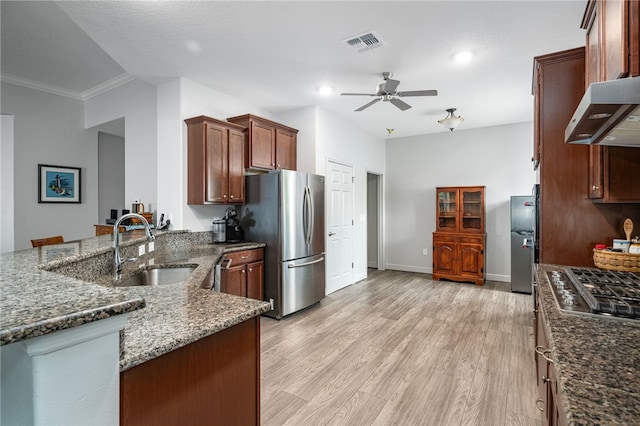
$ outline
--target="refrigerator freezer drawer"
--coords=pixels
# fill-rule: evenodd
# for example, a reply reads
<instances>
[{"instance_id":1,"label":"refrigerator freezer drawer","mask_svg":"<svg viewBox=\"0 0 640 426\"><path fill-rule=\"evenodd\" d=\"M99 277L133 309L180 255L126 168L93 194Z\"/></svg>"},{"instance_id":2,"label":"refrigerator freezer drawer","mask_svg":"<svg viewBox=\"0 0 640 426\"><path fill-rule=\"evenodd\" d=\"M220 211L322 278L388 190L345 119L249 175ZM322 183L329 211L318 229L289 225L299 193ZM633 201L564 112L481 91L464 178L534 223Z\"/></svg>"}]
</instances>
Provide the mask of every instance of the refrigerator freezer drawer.
<instances>
[{"instance_id":1,"label":"refrigerator freezer drawer","mask_svg":"<svg viewBox=\"0 0 640 426\"><path fill-rule=\"evenodd\" d=\"M280 316L285 316L312 305L322 300L325 296L325 258L324 254L281 263L282 288L280 312Z\"/></svg>"}]
</instances>

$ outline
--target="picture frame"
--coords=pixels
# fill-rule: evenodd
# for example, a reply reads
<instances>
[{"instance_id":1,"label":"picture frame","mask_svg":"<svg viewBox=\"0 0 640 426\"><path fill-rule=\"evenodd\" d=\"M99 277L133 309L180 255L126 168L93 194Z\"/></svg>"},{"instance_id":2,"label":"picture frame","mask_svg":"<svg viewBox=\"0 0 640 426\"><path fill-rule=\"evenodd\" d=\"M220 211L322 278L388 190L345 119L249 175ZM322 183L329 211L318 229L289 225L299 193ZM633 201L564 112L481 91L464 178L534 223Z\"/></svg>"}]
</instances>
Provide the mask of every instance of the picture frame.
<instances>
[{"instance_id":1,"label":"picture frame","mask_svg":"<svg viewBox=\"0 0 640 426\"><path fill-rule=\"evenodd\" d=\"M81 203L81 168L75 167L38 164L38 203Z\"/></svg>"}]
</instances>

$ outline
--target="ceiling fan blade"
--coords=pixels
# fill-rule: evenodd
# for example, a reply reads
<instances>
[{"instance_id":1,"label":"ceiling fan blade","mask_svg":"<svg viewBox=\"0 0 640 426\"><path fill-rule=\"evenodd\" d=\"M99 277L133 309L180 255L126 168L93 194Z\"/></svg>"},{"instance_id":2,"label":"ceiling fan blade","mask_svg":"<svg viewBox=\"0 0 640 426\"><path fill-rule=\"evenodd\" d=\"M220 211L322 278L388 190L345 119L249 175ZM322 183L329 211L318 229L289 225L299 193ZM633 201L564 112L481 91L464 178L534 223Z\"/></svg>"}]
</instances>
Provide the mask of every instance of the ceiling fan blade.
<instances>
[{"instance_id":1,"label":"ceiling fan blade","mask_svg":"<svg viewBox=\"0 0 640 426\"><path fill-rule=\"evenodd\" d=\"M404 111L410 108L411 108L411 106L401 100L396 98L392 98L391 100L390 98L390 102L401 110Z\"/></svg>"},{"instance_id":2,"label":"ceiling fan blade","mask_svg":"<svg viewBox=\"0 0 640 426\"><path fill-rule=\"evenodd\" d=\"M382 91L383 91L390 94L395 93L396 90L400 82L397 80L388 79L383 82L381 86Z\"/></svg>"},{"instance_id":3,"label":"ceiling fan blade","mask_svg":"<svg viewBox=\"0 0 640 426\"><path fill-rule=\"evenodd\" d=\"M361 111L380 101L381 99L382 98L377 98L372 101L366 104L355 110L357 113L357 111Z\"/></svg>"},{"instance_id":4,"label":"ceiling fan blade","mask_svg":"<svg viewBox=\"0 0 640 426\"><path fill-rule=\"evenodd\" d=\"M363 93L342 93L339 95L357 96L377 96L377 94Z\"/></svg>"},{"instance_id":5,"label":"ceiling fan blade","mask_svg":"<svg viewBox=\"0 0 640 426\"><path fill-rule=\"evenodd\" d=\"M411 91L397 92L397 96L403 97L412 96L437 96L438 93L437 90L419 90L417 91Z\"/></svg>"}]
</instances>

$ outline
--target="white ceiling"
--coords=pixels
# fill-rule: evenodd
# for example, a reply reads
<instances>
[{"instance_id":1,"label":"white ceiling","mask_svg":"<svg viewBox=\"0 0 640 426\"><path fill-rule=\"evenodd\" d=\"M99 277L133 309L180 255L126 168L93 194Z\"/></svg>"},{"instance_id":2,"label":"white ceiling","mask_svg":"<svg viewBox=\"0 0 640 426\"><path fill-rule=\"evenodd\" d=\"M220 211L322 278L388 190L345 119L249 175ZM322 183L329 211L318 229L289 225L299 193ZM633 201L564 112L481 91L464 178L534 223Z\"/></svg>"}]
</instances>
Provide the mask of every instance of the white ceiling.
<instances>
[{"instance_id":1,"label":"white ceiling","mask_svg":"<svg viewBox=\"0 0 640 426\"><path fill-rule=\"evenodd\" d=\"M1 0L2 79L7 81L40 88L83 99L135 77L153 84L183 77L235 96L275 113L311 105L319 106L380 137L387 137L387 128L394 129L391 138L448 131L436 122L446 115L445 108L455 107L465 120L458 130L533 120L531 88L533 57L584 45L585 33L579 28L586 1L298 1L126 1L17 2ZM374 98L337 95L342 92L374 93L382 71L391 71L400 82L399 91L438 89L438 96L402 98L414 107L403 112L387 102L380 102L361 112L352 111ZM370 30L374 30L386 45L359 54L343 41ZM453 62L453 55L462 49L474 52L474 59L464 66ZM317 86L331 84L338 93L325 97L316 93Z\"/></svg>"}]
</instances>

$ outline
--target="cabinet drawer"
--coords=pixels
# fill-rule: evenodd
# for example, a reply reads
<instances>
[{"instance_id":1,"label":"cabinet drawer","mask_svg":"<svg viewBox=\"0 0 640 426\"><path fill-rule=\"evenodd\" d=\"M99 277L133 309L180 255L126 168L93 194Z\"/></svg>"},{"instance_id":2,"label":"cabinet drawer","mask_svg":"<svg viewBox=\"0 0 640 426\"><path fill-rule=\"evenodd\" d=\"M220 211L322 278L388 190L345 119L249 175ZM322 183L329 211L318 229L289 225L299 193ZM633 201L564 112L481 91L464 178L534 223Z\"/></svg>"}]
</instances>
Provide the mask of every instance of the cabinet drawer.
<instances>
[{"instance_id":1,"label":"cabinet drawer","mask_svg":"<svg viewBox=\"0 0 640 426\"><path fill-rule=\"evenodd\" d=\"M482 244L484 240L484 236L462 236L458 237L458 242L465 243L467 243Z\"/></svg>"},{"instance_id":2,"label":"cabinet drawer","mask_svg":"<svg viewBox=\"0 0 640 426\"><path fill-rule=\"evenodd\" d=\"M245 264L259 261L263 260L264 256L264 248L255 249L239 251L235 252L225 253L224 257L230 259L233 266L241 264Z\"/></svg>"}]
</instances>

